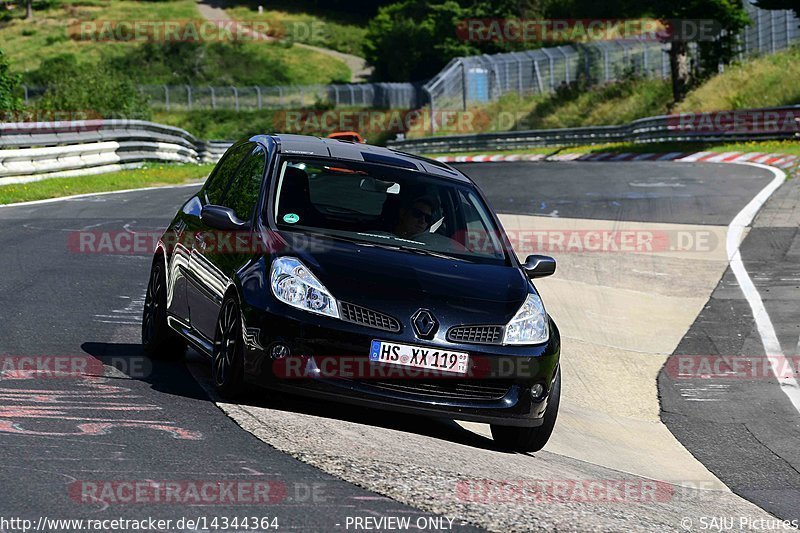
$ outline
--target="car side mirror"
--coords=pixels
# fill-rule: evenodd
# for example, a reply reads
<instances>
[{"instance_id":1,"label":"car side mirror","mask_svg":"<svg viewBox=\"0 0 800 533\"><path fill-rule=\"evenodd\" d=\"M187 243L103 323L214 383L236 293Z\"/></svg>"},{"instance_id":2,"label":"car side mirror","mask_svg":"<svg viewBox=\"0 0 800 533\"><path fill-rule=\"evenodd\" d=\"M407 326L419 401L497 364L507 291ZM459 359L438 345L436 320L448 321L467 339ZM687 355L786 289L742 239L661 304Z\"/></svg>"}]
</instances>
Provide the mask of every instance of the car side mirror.
<instances>
[{"instance_id":1,"label":"car side mirror","mask_svg":"<svg viewBox=\"0 0 800 533\"><path fill-rule=\"evenodd\" d=\"M240 220L232 209L217 205L206 205L202 207L201 216L203 223L212 228L222 230L228 230L233 231L246 229L248 225L246 222Z\"/></svg>"},{"instance_id":2,"label":"car side mirror","mask_svg":"<svg viewBox=\"0 0 800 533\"><path fill-rule=\"evenodd\" d=\"M530 279L539 278L549 276L554 274L556 270L556 263L555 259L549 256L539 255L529 255L522 266L525 272Z\"/></svg>"}]
</instances>

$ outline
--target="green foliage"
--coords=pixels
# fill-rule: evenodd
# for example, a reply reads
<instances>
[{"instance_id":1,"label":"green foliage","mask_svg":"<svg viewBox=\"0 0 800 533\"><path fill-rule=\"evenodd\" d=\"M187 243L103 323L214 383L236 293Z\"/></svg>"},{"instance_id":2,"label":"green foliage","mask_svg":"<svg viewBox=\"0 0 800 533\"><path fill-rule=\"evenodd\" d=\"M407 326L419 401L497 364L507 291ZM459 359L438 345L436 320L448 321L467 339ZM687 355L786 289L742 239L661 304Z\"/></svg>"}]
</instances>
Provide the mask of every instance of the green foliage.
<instances>
[{"instance_id":1,"label":"green foliage","mask_svg":"<svg viewBox=\"0 0 800 533\"><path fill-rule=\"evenodd\" d=\"M55 0L59 5L50 9L37 8L33 21L24 21L24 2L8 2L16 8L7 11L0 8L0 19L7 14L15 21L7 25L0 24L0 45L15 71L24 73L26 85L39 85L30 79L49 77L43 60L71 52L77 57L80 68L93 69L96 64L105 63L112 68L120 67L119 76L134 77L135 83L150 84L204 84L267 85L275 83L304 84L322 84L350 80L351 74L346 64L327 55L287 43L243 42L235 44L230 41L220 42L146 44L140 40L124 40L124 34L119 41L109 42L103 39L114 37L106 32L102 40L90 41L90 35L68 30L77 21L168 21L172 20L195 21L199 18L195 0L144 1L126 0ZM337 37L346 41L347 35ZM148 68L153 70L153 75L149 76Z\"/></svg>"},{"instance_id":2,"label":"green foliage","mask_svg":"<svg viewBox=\"0 0 800 533\"><path fill-rule=\"evenodd\" d=\"M126 118L149 119L150 109L147 102L130 79L103 65L92 69L82 68L58 72L51 79L46 92L39 104L42 109L55 112L62 112L66 111L95 113L105 118L121 117ZM65 60L65 65L71 60Z\"/></svg>"},{"instance_id":3,"label":"green foliage","mask_svg":"<svg viewBox=\"0 0 800 533\"><path fill-rule=\"evenodd\" d=\"M128 73L133 78L142 83L197 84L213 84L217 85L246 84L280 85L290 82L283 64L279 59L260 53L256 48L241 42L165 42L147 42L123 55L109 59L110 66L115 70Z\"/></svg>"},{"instance_id":4,"label":"green foliage","mask_svg":"<svg viewBox=\"0 0 800 533\"><path fill-rule=\"evenodd\" d=\"M786 80L796 80L800 75L800 47L793 47L777 53L763 56L729 66L721 73L714 75L689 93L684 101L675 110L680 112L709 111L783 106L800 104L800 85Z\"/></svg>"},{"instance_id":5,"label":"green foliage","mask_svg":"<svg viewBox=\"0 0 800 533\"><path fill-rule=\"evenodd\" d=\"M21 103L19 98L14 95L16 89L20 80L19 76L10 72L9 66L1 49L0 52L0 111L14 111L20 108Z\"/></svg>"},{"instance_id":6,"label":"green foliage","mask_svg":"<svg viewBox=\"0 0 800 533\"><path fill-rule=\"evenodd\" d=\"M480 19L542 16L538 2L525 0L401 0L380 9L368 26L364 45L365 57L375 68L375 78L382 81L414 81L426 79L434 75L454 57L484 53L493 53L541 46L543 43L484 41L470 41L459 35L458 28L468 19Z\"/></svg>"},{"instance_id":7,"label":"green foliage","mask_svg":"<svg viewBox=\"0 0 800 533\"><path fill-rule=\"evenodd\" d=\"M375 77L380 80L391 81L423 80L432 76L453 57L475 54L476 50L470 43L460 41L455 33L456 24L471 15L456 2L451 0L436 4L420 0L404 0L380 9L377 15L369 24L364 46L366 59L375 67Z\"/></svg>"},{"instance_id":8,"label":"green foliage","mask_svg":"<svg viewBox=\"0 0 800 533\"><path fill-rule=\"evenodd\" d=\"M375 15L378 9L382 6L392 3L397 0L275 0L265 3L261 0L251 0L246 3L256 8L258 4L264 5L266 9L277 9L289 11L290 10L297 12L329 15L335 13L348 18L354 15L370 17Z\"/></svg>"},{"instance_id":9,"label":"green foliage","mask_svg":"<svg viewBox=\"0 0 800 533\"><path fill-rule=\"evenodd\" d=\"M37 70L26 74L25 78L25 82L33 86L48 87L54 80L67 78L79 70L79 64L75 54L69 53L59 55L44 59Z\"/></svg>"},{"instance_id":10,"label":"green foliage","mask_svg":"<svg viewBox=\"0 0 800 533\"><path fill-rule=\"evenodd\" d=\"M194 110L185 112L157 112L152 119L157 122L182 128L190 132L199 139L218 140L234 140L259 134L274 132L273 121L275 111L271 110L252 111L210 110Z\"/></svg>"}]
</instances>

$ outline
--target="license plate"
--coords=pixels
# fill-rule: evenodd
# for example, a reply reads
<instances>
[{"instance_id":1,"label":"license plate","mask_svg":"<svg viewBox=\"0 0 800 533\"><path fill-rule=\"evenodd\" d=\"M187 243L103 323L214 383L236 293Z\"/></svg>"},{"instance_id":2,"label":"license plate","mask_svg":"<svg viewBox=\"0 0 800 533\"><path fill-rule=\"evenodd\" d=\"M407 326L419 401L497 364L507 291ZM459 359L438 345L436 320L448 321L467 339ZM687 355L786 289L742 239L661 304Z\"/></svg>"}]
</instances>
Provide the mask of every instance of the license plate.
<instances>
[{"instance_id":1,"label":"license plate","mask_svg":"<svg viewBox=\"0 0 800 533\"><path fill-rule=\"evenodd\" d=\"M455 352L437 349L393 343L384 341L373 340L371 344L370 361L382 363L461 374L466 374L468 370L469 353Z\"/></svg>"}]
</instances>

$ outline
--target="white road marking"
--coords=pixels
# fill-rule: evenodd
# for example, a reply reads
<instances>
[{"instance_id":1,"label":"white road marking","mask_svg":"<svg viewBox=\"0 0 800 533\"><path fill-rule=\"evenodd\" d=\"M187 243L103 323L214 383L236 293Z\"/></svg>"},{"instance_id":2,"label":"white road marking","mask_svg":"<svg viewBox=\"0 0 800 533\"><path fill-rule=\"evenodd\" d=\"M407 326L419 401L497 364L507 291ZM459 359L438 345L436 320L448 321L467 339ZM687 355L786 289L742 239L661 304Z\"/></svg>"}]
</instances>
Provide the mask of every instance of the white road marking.
<instances>
[{"instance_id":1,"label":"white road marking","mask_svg":"<svg viewBox=\"0 0 800 533\"><path fill-rule=\"evenodd\" d=\"M670 183L661 181L663 182L630 182L629 185L633 187L668 187L679 188L686 187L686 185L681 183Z\"/></svg>"},{"instance_id":2,"label":"white road marking","mask_svg":"<svg viewBox=\"0 0 800 533\"><path fill-rule=\"evenodd\" d=\"M751 309L764 349L772 370L782 390L795 408L800 414L800 386L793 375L787 375L779 370L787 367L787 362L773 325L760 295L743 264L739 249L744 230L752 221L759 210L776 189L786 180L786 174L782 171L770 166L754 163L740 163L770 171L776 177L739 212L729 225L726 243L726 250L729 258L730 266Z\"/></svg>"}]
</instances>

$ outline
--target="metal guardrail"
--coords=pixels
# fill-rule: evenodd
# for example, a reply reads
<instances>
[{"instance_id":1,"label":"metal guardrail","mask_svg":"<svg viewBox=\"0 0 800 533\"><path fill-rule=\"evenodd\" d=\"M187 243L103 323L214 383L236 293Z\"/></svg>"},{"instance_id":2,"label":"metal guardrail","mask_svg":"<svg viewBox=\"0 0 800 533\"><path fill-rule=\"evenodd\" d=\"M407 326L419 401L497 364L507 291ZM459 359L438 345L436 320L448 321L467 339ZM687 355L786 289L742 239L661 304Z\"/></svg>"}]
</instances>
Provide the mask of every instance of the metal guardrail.
<instances>
[{"instance_id":1,"label":"metal guardrail","mask_svg":"<svg viewBox=\"0 0 800 533\"><path fill-rule=\"evenodd\" d=\"M625 125L518 131L418 138L389 141L388 146L395 149L415 153L448 153L509 150L530 148L604 144L614 143L699 142L727 142L787 139L796 138L800 129L800 105L787 107L757 109L715 114L695 114L700 120L687 120L687 115L666 115L639 119ZM769 122L764 113L780 114L783 128L764 128ZM794 116L794 128L785 128L785 121ZM713 121L702 120L703 116L713 117Z\"/></svg>"},{"instance_id":2,"label":"metal guardrail","mask_svg":"<svg viewBox=\"0 0 800 533\"><path fill-rule=\"evenodd\" d=\"M23 183L53 177L65 177L111 171L142 164L149 161L192 163L215 163L232 143L228 141L201 141L182 129L150 122L135 120L87 120L70 122L32 123L0 123L0 184ZM419 153L485 151L520 149L539 147L619 143L750 141L796 138L800 129L800 106L791 106L694 115L670 115L645 118L623 125L460 135L389 141L389 147Z\"/></svg>"},{"instance_id":3,"label":"metal guardrail","mask_svg":"<svg viewBox=\"0 0 800 533\"><path fill-rule=\"evenodd\" d=\"M217 161L231 143L218 141L199 141L189 133L179 128L138 120L87 120L70 122L0 123L0 184L23 183L53 177L64 177L105 172L138 166L146 162L204 163Z\"/></svg>"}]
</instances>

